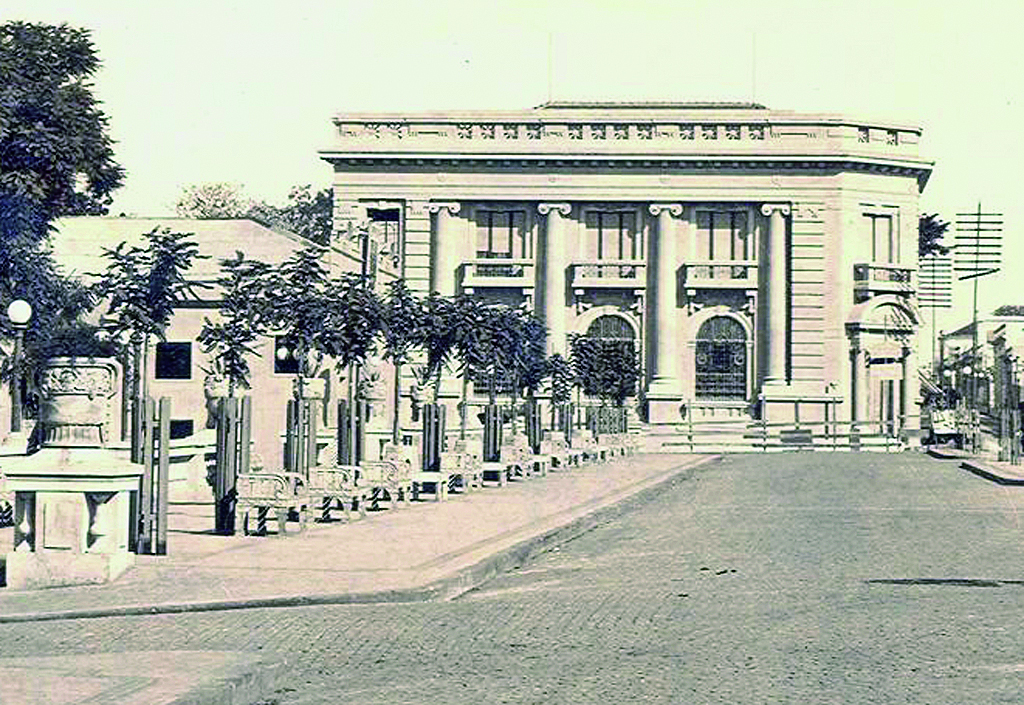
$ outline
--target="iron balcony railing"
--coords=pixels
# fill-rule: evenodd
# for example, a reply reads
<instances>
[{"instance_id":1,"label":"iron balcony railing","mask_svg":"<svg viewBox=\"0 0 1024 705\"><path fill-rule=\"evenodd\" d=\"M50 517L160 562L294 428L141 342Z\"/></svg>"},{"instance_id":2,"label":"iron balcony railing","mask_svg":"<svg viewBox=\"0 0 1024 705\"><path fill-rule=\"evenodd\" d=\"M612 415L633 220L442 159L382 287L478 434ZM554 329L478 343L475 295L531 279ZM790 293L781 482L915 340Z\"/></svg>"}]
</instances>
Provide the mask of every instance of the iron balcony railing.
<instances>
[{"instance_id":1,"label":"iron balcony railing","mask_svg":"<svg viewBox=\"0 0 1024 705\"><path fill-rule=\"evenodd\" d=\"M576 261L571 265L572 271L571 279L573 288L577 289L594 288L608 288L641 289L646 288L646 263L638 260L591 260L589 261Z\"/></svg>"},{"instance_id":2,"label":"iron balcony railing","mask_svg":"<svg viewBox=\"0 0 1024 705\"><path fill-rule=\"evenodd\" d=\"M691 261L685 264L685 286L689 288L733 288L756 289L758 285L758 260L742 260L716 261L704 260L702 261Z\"/></svg>"},{"instance_id":3,"label":"iron balcony railing","mask_svg":"<svg viewBox=\"0 0 1024 705\"><path fill-rule=\"evenodd\" d=\"M883 294L889 294L912 295L915 290L915 268L897 264L859 263L854 265L854 290L861 297Z\"/></svg>"},{"instance_id":4,"label":"iron balcony railing","mask_svg":"<svg viewBox=\"0 0 1024 705\"><path fill-rule=\"evenodd\" d=\"M535 283L535 267L533 259L478 259L470 260L464 263L462 285L464 289L487 288L533 288Z\"/></svg>"}]
</instances>

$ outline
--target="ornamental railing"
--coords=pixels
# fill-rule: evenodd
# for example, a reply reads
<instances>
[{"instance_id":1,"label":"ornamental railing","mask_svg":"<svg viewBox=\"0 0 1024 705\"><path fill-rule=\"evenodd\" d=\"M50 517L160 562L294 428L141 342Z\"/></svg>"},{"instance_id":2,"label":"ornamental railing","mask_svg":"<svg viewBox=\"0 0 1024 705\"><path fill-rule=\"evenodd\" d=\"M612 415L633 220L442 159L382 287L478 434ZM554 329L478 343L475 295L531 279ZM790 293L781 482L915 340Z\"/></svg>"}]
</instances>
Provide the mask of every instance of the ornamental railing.
<instances>
[{"instance_id":1,"label":"ornamental railing","mask_svg":"<svg viewBox=\"0 0 1024 705\"><path fill-rule=\"evenodd\" d=\"M643 289L646 285L646 263L642 261L630 260L595 260L593 261L577 261L572 264L572 287L577 288L632 288Z\"/></svg>"},{"instance_id":2,"label":"ornamental railing","mask_svg":"<svg viewBox=\"0 0 1024 705\"><path fill-rule=\"evenodd\" d=\"M914 268L896 264L859 263L854 265L854 282L855 292L861 295L890 294L912 295L915 289Z\"/></svg>"},{"instance_id":3,"label":"ornamental railing","mask_svg":"<svg viewBox=\"0 0 1024 705\"><path fill-rule=\"evenodd\" d=\"M463 287L534 287L535 266L532 259L475 259L463 263Z\"/></svg>"},{"instance_id":4,"label":"ornamental railing","mask_svg":"<svg viewBox=\"0 0 1024 705\"><path fill-rule=\"evenodd\" d=\"M690 261L685 266L685 285L690 288L704 287L717 288L756 288L758 284L758 264L756 260L732 260L730 261Z\"/></svg>"}]
</instances>

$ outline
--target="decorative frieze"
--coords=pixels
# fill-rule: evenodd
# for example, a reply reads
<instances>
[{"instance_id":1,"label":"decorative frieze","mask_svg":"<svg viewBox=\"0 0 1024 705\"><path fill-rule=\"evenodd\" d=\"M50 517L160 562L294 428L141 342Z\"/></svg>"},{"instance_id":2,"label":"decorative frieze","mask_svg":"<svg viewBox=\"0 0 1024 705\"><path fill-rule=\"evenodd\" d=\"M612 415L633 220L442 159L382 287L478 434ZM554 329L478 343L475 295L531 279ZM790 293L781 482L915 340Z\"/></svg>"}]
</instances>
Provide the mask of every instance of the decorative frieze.
<instances>
[{"instance_id":1,"label":"decorative frieze","mask_svg":"<svg viewBox=\"0 0 1024 705\"><path fill-rule=\"evenodd\" d=\"M712 141L750 142L836 139L903 149L913 149L918 142L918 131L889 128L873 128L853 125L777 124L752 124L736 121L658 124L654 121L576 122L529 121L525 119L520 123L473 122L464 120L456 122L400 122L392 121L338 122L339 135L344 138L399 139L451 139L461 141L503 139L507 140L554 141L649 141L675 139L690 141L697 139Z\"/></svg>"}]
</instances>

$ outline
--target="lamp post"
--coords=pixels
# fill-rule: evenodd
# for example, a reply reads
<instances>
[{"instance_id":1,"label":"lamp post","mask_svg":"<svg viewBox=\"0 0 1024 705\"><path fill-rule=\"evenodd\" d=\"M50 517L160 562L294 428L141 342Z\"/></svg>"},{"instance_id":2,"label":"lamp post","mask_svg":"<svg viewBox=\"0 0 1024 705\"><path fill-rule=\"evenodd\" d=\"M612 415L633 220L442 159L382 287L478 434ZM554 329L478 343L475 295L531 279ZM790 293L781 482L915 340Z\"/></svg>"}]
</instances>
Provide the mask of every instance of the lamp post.
<instances>
[{"instance_id":1,"label":"lamp post","mask_svg":"<svg viewBox=\"0 0 1024 705\"><path fill-rule=\"evenodd\" d=\"M9 320L15 331L15 337L13 357L13 373L11 383L11 396L12 404L10 429L12 433L20 433L22 424L22 407L21 390L22 376L21 369L24 334L33 313L32 307L26 300L16 299L8 305L7 314Z\"/></svg>"}]
</instances>

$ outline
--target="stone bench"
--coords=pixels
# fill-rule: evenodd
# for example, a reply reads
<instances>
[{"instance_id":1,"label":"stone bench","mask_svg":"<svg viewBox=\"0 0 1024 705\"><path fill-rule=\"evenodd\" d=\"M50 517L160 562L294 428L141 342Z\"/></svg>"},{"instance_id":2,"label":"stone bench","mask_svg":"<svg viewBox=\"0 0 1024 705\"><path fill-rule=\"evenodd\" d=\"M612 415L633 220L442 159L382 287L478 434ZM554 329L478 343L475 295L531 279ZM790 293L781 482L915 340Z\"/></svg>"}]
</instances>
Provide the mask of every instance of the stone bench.
<instances>
[{"instance_id":1,"label":"stone bench","mask_svg":"<svg viewBox=\"0 0 1024 705\"><path fill-rule=\"evenodd\" d=\"M441 465L442 471L448 474L459 487L465 492L481 487L483 470L480 455L471 451L469 442L465 440L459 440L454 442L452 450L441 452Z\"/></svg>"},{"instance_id":2,"label":"stone bench","mask_svg":"<svg viewBox=\"0 0 1024 705\"><path fill-rule=\"evenodd\" d=\"M544 432L544 438L541 443L541 453L547 456L552 467L557 467L561 468L579 465L582 461L582 451L578 448L571 447L566 441L564 432L558 431Z\"/></svg>"},{"instance_id":3,"label":"stone bench","mask_svg":"<svg viewBox=\"0 0 1024 705\"><path fill-rule=\"evenodd\" d=\"M366 493L367 498L376 508L385 493L392 507L397 506L399 502L408 507L413 491L413 481L414 469L411 456L416 452L410 447L409 451L402 450L391 443L386 443L382 460L361 462L358 484Z\"/></svg>"},{"instance_id":4,"label":"stone bench","mask_svg":"<svg viewBox=\"0 0 1024 705\"><path fill-rule=\"evenodd\" d=\"M308 469L308 488L312 500L321 513L319 517L321 521L330 521L332 508L341 508L347 521L351 519L350 509L356 509L361 517L365 517L366 492L359 484L360 467L353 465L344 465L337 463L337 439L332 439L325 447L318 451L317 464Z\"/></svg>"},{"instance_id":5,"label":"stone bench","mask_svg":"<svg viewBox=\"0 0 1024 705\"><path fill-rule=\"evenodd\" d=\"M525 475L537 474L541 476L546 476L550 463L550 459L545 454L534 454L528 439L524 434L514 434L512 442L518 452L518 458L521 465L525 467Z\"/></svg>"},{"instance_id":6,"label":"stone bench","mask_svg":"<svg viewBox=\"0 0 1024 705\"><path fill-rule=\"evenodd\" d=\"M266 535L266 516L272 509L275 513L278 525L278 536L287 534L287 523L289 515L294 512L299 516L300 531L304 531L306 527L308 509L312 500L306 479L297 473L277 472L261 471L239 474L236 479L235 526L241 529L243 535L249 535L249 521L251 513L255 510L256 516L257 534Z\"/></svg>"}]
</instances>

